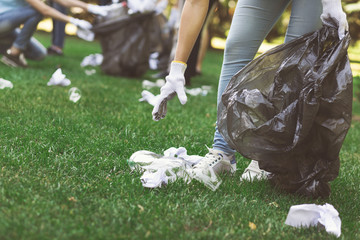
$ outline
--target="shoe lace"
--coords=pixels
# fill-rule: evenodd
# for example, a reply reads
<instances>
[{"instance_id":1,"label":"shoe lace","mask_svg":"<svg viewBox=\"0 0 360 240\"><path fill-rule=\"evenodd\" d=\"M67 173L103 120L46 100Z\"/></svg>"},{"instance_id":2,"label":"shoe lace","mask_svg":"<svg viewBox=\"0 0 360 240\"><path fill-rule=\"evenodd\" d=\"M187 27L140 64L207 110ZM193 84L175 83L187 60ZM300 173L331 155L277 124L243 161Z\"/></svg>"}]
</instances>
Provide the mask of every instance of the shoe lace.
<instances>
[{"instance_id":1,"label":"shoe lace","mask_svg":"<svg viewBox=\"0 0 360 240\"><path fill-rule=\"evenodd\" d=\"M212 150L213 149L209 149L209 151L205 156L199 163L194 166L194 168L203 168L208 166L215 162L217 160L221 160L221 155L220 157L217 153L216 156Z\"/></svg>"}]
</instances>

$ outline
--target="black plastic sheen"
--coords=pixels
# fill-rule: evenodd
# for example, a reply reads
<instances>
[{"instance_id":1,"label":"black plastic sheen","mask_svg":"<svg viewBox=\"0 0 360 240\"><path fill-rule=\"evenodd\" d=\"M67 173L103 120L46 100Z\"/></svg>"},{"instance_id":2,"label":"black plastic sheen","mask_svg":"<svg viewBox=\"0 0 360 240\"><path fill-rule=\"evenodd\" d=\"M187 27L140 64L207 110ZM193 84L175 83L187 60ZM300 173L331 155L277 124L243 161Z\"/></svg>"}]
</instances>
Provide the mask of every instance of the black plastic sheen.
<instances>
[{"instance_id":1,"label":"black plastic sheen","mask_svg":"<svg viewBox=\"0 0 360 240\"><path fill-rule=\"evenodd\" d=\"M270 172L269 180L276 186L289 192L298 194L313 198L328 197L331 193L329 182L333 180L338 176L340 164L339 153L351 123L352 105L352 76L347 51L350 41L349 33L340 41L338 37L336 23L327 22L320 30L305 35L287 43L277 46L255 59L237 73L231 80L223 94L218 113L218 127L220 132L229 145L247 158L259 161L260 168Z\"/></svg>"},{"instance_id":2,"label":"black plastic sheen","mask_svg":"<svg viewBox=\"0 0 360 240\"><path fill-rule=\"evenodd\" d=\"M148 64L151 48L150 35L152 28L154 17L154 13L137 13L139 14L125 15L96 24L92 30L96 33L96 35L100 40L103 56L103 60L101 68L104 73L117 76L138 77L142 76L149 68L149 62Z\"/></svg>"}]
</instances>

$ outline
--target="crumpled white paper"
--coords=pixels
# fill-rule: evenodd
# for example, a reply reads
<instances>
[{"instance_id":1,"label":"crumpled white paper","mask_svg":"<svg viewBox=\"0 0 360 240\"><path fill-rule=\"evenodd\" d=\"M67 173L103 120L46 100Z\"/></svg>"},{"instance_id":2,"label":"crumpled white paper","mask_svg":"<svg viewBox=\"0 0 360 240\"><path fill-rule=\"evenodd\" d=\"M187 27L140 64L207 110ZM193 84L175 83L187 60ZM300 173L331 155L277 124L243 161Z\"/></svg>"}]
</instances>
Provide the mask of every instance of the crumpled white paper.
<instances>
[{"instance_id":1,"label":"crumpled white paper","mask_svg":"<svg viewBox=\"0 0 360 240\"><path fill-rule=\"evenodd\" d=\"M52 75L52 76L47 84L49 86L68 86L72 83L71 82L70 80L66 78L65 74L63 74L61 68L58 68Z\"/></svg>"},{"instance_id":2,"label":"crumpled white paper","mask_svg":"<svg viewBox=\"0 0 360 240\"><path fill-rule=\"evenodd\" d=\"M79 100L80 100L81 96L81 92L78 88L74 87L70 88L68 93L69 95L69 100L75 103Z\"/></svg>"},{"instance_id":3,"label":"crumpled white paper","mask_svg":"<svg viewBox=\"0 0 360 240\"><path fill-rule=\"evenodd\" d=\"M160 95L155 95L150 92L144 89L141 93L142 97L138 100L141 102L147 102L153 106L155 106ZM206 96L211 89L211 86L205 86L205 85L200 88L186 89L185 88L185 92L190 95L194 96L198 96L198 95L202 96ZM159 79L155 82L144 80L142 83L143 88L148 89L152 88L153 87L161 87L165 84L165 80Z\"/></svg>"},{"instance_id":4,"label":"crumpled white paper","mask_svg":"<svg viewBox=\"0 0 360 240\"><path fill-rule=\"evenodd\" d=\"M146 90L144 90L141 92L142 98L139 99L140 102L146 101L147 102L153 106L158 102L158 98L161 96L159 95L156 96L150 92Z\"/></svg>"},{"instance_id":5,"label":"crumpled white paper","mask_svg":"<svg viewBox=\"0 0 360 240\"><path fill-rule=\"evenodd\" d=\"M143 80L142 85L143 88L146 89L150 89L154 87L158 87L160 88L166 84L164 83L166 83L164 79L158 79L154 82L147 80Z\"/></svg>"},{"instance_id":6,"label":"crumpled white paper","mask_svg":"<svg viewBox=\"0 0 360 240\"><path fill-rule=\"evenodd\" d=\"M102 64L103 60L103 55L98 53L96 54L90 54L90 55L85 57L82 61L80 65L81 67L90 66L98 66Z\"/></svg>"},{"instance_id":7,"label":"crumpled white paper","mask_svg":"<svg viewBox=\"0 0 360 240\"><path fill-rule=\"evenodd\" d=\"M190 183L193 178L203 183L212 190L215 191L221 183L221 179L216 178L217 176L213 175L210 177L201 175L201 176L194 174L192 167L200 161L204 157L196 155L187 155L187 151L184 147L176 148L172 147L164 151L163 155L157 154L149 151L143 150L133 153L128 161L131 170L137 170L143 172L142 176L140 178L143 186L147 188L155 188L160 187L176 180L177 179L183 179L186 183Z\"/></svg>"},{"instance_id":8,"label":"crumpled white paper","mask_svg":"<svg viewBox=\"0 0 360 240\"><path fill-rule=\"evenodd\" d=\"M209 86L205 86L205 85L199 88L185 89L185 92L190 95L195 96L201 95L202 96L206 96L211 89L211 87Z\"/></svg>"},{"instance_id":9,"label":"crumpled white paper","mask_svg":"<svg viewBox=\"0 0 360 240\"><path fill-rule=\"evenodd\" d=\"M139 100L139 102L148 102L150 105L155 106L160 96L160 93L159 95L155 95L150 92L146 90L143 90L141 93L141 97ZM205 86L205 89L201 88L199 88L185 89L185 92L190 95L192 96L196 96L200 95L201 96L205 96L208 94L209 90L207 90L207 86ZM146 86L146 88L150 88L157 84L146 80L144 81L143 82L143 86Z\"/></svg>"},{"instance_id":10,"label":"crumpled white paper","mask_svg":"<svg viewBox=\"0 0 360 240\"><path fill-rule=\"evenodd\" d=\"M96 69L85 69L85 74L88 76L90 76L96 73Z\"/></svg>"},{"instance_id":11,"label":"crumpled white paper","mask_svg":"<svg viewBox=\"0 0 360 240\"><path fill-rule=\"evenodd\" d=\"M76 35L80 38L82 39L90 42L94 40L95 36L94 32L93 32L90 30L89 29L77 28Z\"/></svg>"},{"instance_id":12,"label":"crumpled white paper","mask_svg":"<svg viewBox=\"0 0 360 240\"><path fill-rule=\"evenodd\" d=\"M163 0L158 2L155 0L128 0L127 3L128 6L131 11L130 13L142 12L140 13L150 12L155 11L157 15L158 14L164 11L167 6L167 0Z\"/></svg>"},{"instance_id":13,"label":"crumpled white paper","mask_svg":"<svg viewBox=\"0 0 360 240\"><path fill-rule=\"evenodd\" d=\"M340 237L341 233L341 222L338 211L330 204L327 203L323 205L310 204L306 204L291 206L285 224L296 227L305 227L316 226L320 224L325 227L325 229L328 233L332 233L338 237Z\"/></svg>"},{"instance_id":14,"label":"crumpled white paper","mask_svg":"<svg viewBox=\"0 0 360 240\"><path fill-rule=\"evenodd\" d=\"M8 80L6 80L2 78L0 78L0 89L9 88L13 88L13 86L12 82L11 82Z\"/></svg>"}]
</instances>

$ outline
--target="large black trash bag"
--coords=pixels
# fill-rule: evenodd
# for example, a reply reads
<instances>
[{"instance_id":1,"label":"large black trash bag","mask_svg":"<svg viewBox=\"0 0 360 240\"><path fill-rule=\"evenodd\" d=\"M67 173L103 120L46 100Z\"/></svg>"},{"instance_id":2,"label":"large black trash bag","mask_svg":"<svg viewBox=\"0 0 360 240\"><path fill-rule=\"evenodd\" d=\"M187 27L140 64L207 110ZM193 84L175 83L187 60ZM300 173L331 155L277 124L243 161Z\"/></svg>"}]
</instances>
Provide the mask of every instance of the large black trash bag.
<instances>
[{"instance_id":1,"label":"large black trash bag","mask_svg":"<svg viewBox=\"0 0 360 240\"><path fill-rule=\"evenodd\" d=\"M272 173L269 178L272 183L286 191L314 198L323 197L328 197L330 193L329 181L334 180L338 175L340 163L339 154L341 147L351 123L352 101L352 74L347 53L350 40L349 32L340 42L335 23L327 23L322 28L268 51L251 62L236 74L231 80L222 97L222 104L219 104L218 127L220 132L229 145L247 158L258 160L260 168Z\"/></svg>"},{"instance_id":2,"label":"large black trash bag","mask_svg":"<svg viewBox=\"0 0 360 240\"><path fill-rule=\"evenodd\" d=\"M149 68L149 62L148 64L151 48L151 44L149 40L150 36L151 26L154 19L154 13L137 13L139 14L130 15L126 14L114 19L112 19L96 24L92 30L95 32L100 41L102 49L103 59L101 66L102 71L107 74L111 75L131 77L141 77Z\"/></svg>"}]
</instances>

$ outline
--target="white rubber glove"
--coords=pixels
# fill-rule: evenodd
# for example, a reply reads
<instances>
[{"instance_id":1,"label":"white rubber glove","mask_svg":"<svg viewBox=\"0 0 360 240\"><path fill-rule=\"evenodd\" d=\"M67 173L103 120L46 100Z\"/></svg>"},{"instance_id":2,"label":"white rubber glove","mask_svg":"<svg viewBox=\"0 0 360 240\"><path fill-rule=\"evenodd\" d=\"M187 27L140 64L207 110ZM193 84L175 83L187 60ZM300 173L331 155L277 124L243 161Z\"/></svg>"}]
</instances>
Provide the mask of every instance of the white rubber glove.
<instances>
[{"instance_id":1,"label":"white rubber glove","mask_svg":"<svg viewBox=\"0 0 360 240\"><path fill-rule=\"evenodd\" d=\"M90 30L92 28L92 24L89 22L88 21L75 18L71 17L70 19L70 23L71 23L80 28Z\"/></svg>"},{"instance_id":2,"label":"white rubber glove","mask_svg":"<svg viewBox=\"0 0 360 240\"><path fill-rule=\"evenodd\" d=\"M92 13L96 15L99 15L104 17L108 14L109 8L108 6L100 6L92 4L88 4L88 12Z\"/></svg>"},{"instance_id":3,"label":"white rubber glove","mask_svg":"<svg viewBox=\"0 0 360 240\"><path fill-rule=\"evenodd\" d=\"M153 120L157 121L164 118L166 114L167 110L167 101L171 100L177 93L177 95L181 104L185 104L187 101L187 97L185 91L185 80L184 73L186 69L187 65L183 63L179 62L173 61L170 67L170 71L169 75L165 78L167 83L160 89L160 95L157 96L157 101L154 106L152 113L153 117Z\"/></svg>"},{"instance_id":4,"label":"white rubber glove","mask_svg":"<svg viewBox=\"0 0 360 240\"><path fill-rule=\"evenodd\" d=\"M345 36L345 32L348 31L349 28L345 13L342 8L341 1L342 0L322 0L323 10L323 12L321 16L321 21L326 22L328 18L333 18L337 20L339 25L338 31L339 39L341 39Z\"/></svg>"}]
</instances>

